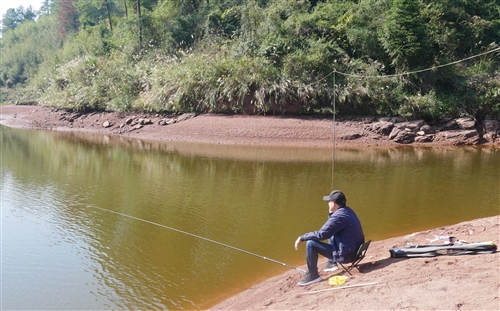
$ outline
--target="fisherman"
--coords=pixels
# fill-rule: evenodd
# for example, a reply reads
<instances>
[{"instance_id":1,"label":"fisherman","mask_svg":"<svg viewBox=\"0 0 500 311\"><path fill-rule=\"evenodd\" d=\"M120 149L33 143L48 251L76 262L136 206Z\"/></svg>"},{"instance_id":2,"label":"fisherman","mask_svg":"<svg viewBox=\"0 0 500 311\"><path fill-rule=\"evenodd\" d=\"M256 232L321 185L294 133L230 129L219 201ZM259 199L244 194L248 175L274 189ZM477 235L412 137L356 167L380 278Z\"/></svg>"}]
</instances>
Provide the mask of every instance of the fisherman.
<instances>
[{"instance_id":1,"label":"fisherman","mask_svg":"<svg viewBox=\"0 0 500 311\"><path fill-rule=\"evenodd\" d=\"M351 262L355 257L358 249L364 242L364 235L361 224L356 214L350 207L346 206L346 196L339 190L334 190L327 196L322 197L324 201L328 201L329 211L329 217L325 224L317 231L307 233L297 238L295 242L295 248L297 251L299 246L303 241L307 241L306 246L306 258L308 270L305 276L297 285L304 286L318 282L322 280L318 273L318 269L317 265L318 259L318 253L329 259L324 271L334 271L338 269L337 263ZM320 241L329 239L329 243L322 242Z\"/></svg>"}]
</instances>

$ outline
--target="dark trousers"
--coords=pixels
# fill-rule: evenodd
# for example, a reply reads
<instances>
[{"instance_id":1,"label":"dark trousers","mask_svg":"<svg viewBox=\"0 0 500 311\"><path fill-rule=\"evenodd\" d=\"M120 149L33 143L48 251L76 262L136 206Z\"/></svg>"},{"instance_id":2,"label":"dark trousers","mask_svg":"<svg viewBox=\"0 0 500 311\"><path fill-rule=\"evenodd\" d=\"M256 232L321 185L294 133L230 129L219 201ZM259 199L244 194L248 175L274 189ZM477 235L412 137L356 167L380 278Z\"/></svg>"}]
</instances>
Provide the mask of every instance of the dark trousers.
<instances>
[{"instance_id":1,"label":"dark trousers","mask_svg":"<svg viewBox=\"0 0 500 311\"><path fill-rule=\"evenodd\" d=\"M317 266L318 258L318 254L320 254L328 259L329 262L333 262L333 248L332 244L325 243L320 241L308 240L306 244L306 260L308 268L309 273L314 276L318 275L318 270Z\"/></svg>"}]
</instances>

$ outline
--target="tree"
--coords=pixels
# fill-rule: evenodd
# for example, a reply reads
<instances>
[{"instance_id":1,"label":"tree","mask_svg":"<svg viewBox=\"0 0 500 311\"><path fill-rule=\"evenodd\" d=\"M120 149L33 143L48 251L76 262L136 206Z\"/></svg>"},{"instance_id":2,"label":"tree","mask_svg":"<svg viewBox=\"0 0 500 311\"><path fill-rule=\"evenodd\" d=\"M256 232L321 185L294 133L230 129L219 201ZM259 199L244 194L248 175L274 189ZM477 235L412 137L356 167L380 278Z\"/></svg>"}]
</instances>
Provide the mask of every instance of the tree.
<instances>
[{"instance_id":1,"label":"tree","mask_svg":"<svg viewBox=\"0 0 500 311\"><path fill-rule=\"evenodd\" d=\"M78 19L78 13L75 8L74 4L78 0L60 0L58 3L58 8L57 12L59 24L59 30L60 36L64 38L70 33L78 31L80 23Z\"/></svg>"},{"instance_id":2,"label":"tree","mask_svg":"<svg viewBox=\"0 0 500 311\"><path fill-rule=\"evenodd\" d=\"M108 20L111 32L112 31L113 31L112 23L111 19L111 15L109 1L107 0L105 0L106 7L108 16Z\"/></svg>"},{"instance_id":3,"label":"tree","mask_svg":"<svg viewBox=\"0 0 500 311\"><path fill-rule=\"evenodd\" d=\"M128 20L128 13L127 0L123 0L125 12L125 16Z\"/></svg>"},{"instance_id":4,"label":"tree","mask_svg":"<svg viewBox=\"0 0 500 311\"><path fill-rule=\"evenodd\" d=\"M37 72L39 65L46 60L54 55L54 52L61 48L62 44L61 38L58 35L58 23L55 15L42 15L34 22L30 22L22 23L14 29L7 32L2 36L0 47L0 55L2 55L2 64L0 67L0 84L11 88L24 83L33 77Z\"/></svg>"},{"instance_id":5,"label":"tree","mask_svg":"<svg viewBox=\"0 0 500 311\"><path fill-rule=\"evenodd\" d=\"M9 8L3 16L2 19L2 28L3 32L4 32L9 29L15 29L15 27L23 21L23 15L19 14L17 10L13 8Z\"/></svg>"},{"instance_id":6,"label":"tree","mask_svg":"<svg viewBox=\"0 0 500 311\"><path fill-rule=\"evenodd\" d=\"M382 31L379 36L386 52L392 59L392 63L398 71L403 71L425 65L431 63L428 59L429 47L429 41L426 26L426 22L420 13L420 6L418 0L395 0L388 12L385 20L382 26Z\"/></svg>"},{"instance_id":7,"label":"tree","mask_svg":"<svg viewBox=\"0 0 500 311\"><path fill-rule=\"evenodd\" d=\"M31 6L27 7L26 9L22 6L20 6L16 9L10 7L2 17L2 33L10 29L15 29L17 26L25 21L32 21L36 19L36 14Z\"/></svg>"},{"instance_id":8,"label":"tree","mask_svg":"<svg viewBox=\"0 0 500 311\"><path fill-rule=\"evenodd\" d=\"M34 21L37 15L35 11L34 10L30 4L23 12L23 21Z\"/></svg>"},{"instance_id":9,"label":"tree","mask_svg":"<svg viewBox=\"0 0 500 311\"><path fill-rule=\"evenodd\" d=\"M141 1L139 0L137 0L137 10L138 20L139 28L138 32L139 38L139 48L141 48L142 44L142 25L141 8Z\"/></svg>"},{"instance_id":10,"label":"tree","mask_svg":"<svg viewBox=\"0 0 500 311\"><path fill-rule=\"evenodd\" d=\"M94 26L106 20L107 20L110 30L113 31L113 26L111 16L111 12L117 10L114 2L110 0L80 0L74 5L79 13L79 19L81 23L84 28L88 26Z\"/></svg>"},{"instance_id":11,"label":"tree","mask_svg":"<svg viewBox=\"0 0 500 311\"><path fill-rule=\"evenodd\" d=\"M48 15L55 11L56 3L54 0L43 0L42 5L40 8L40 10L38 12L39 15Z\"/></svg>"}]
</instances>

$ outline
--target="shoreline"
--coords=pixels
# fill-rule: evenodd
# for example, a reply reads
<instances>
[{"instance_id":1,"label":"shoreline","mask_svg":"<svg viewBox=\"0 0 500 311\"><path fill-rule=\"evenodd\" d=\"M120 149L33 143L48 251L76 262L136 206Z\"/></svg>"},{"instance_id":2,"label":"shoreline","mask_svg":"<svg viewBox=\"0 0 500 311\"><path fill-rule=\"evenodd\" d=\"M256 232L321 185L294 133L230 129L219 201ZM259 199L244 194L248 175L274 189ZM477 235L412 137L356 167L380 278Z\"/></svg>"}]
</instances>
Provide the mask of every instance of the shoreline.
<instances>
[{"instance_id":1,"label":"shoreline","mask_svg":"<svg viewBox=\"0 0 500 311\"><path fill-rule=\"evenodd\" d=\"M379 241L372 241L365 258L361 263L361 271L354 269L344 285L335 287L328 284L328 278L339 273L320 272L323 281L304 287L295 285L303 277L295 271L289 271L261 282L213 306L209 310L388 310L401 309L424 310L498 310L499 302L499 267L500 253L463 255L456 256L446 255L431 257L405 258L390 258L389 248L402 247L409 243L418 244L429 244L428 240L438 236L452 236L472 242L492 241L498 246L499 223L500 215L463 222L453 225L423 231ZM323 267L326 263L326 259L320 256L318 267ZM297 268L307 269L305 264ZM353 287L341 289L345 286Z\"/></svg>"},{"instance_id":2,"label":"shoreline","mask_svg":"<svg viewBox=\"0 0 500 311\"><path fill-rule=\"evenodd\" d=\"M18 128L66 131L74 132L95 133L163 142L192 143L219 145L247 146L296 147L329 148L333 147L333 124L331 119L307 117L239 115L218 115L212 114L200 115L164 126L157 124L162 116L145 114L95 113L86 114L74 120L73 116L64 111L40 106L1 106L0 123L6 126ZM398 144L367 133L367 136L357 140L336 140L336 147L376 147L397 146ZM356 132L362 129L358 126L337 122L336 127L337 136ZM141 128L137 125L125 127L127 119L136 117L145 120L152 120L150 124L144 124ZM107 120L111 127L102 126Z\"/></svg>"},{"instance_id":3,"label":"shoreline","mask_svg":"<svg viewBox=\"0 0 500 311\"><path fill-rule=\"evenodd\" d=\"M0 106L0 124L10 127L18 128L93 133L171 143L193 143L235 146L320 148L346 148L413 147L450 147L463 146L500 147L500 138L488 141L481 138L476 129L455 129L459 126L453 122L454 129L426 135L421 130L418 135L412 132L416 122L422 126L422 121L396 123L370 117L344 118L333 123L332 118L305 116L285 116L190 114L185 114L178 116L170 116L155 114L102 112L85 114L38 106ZM387 126L392 126L394 132L400 132L397 136L387 133ZM413 140L406 142L396 141L404 138L409 133ZM430 137L437 137L430 141L423 140Z\"/></svg>"}]
</instances>

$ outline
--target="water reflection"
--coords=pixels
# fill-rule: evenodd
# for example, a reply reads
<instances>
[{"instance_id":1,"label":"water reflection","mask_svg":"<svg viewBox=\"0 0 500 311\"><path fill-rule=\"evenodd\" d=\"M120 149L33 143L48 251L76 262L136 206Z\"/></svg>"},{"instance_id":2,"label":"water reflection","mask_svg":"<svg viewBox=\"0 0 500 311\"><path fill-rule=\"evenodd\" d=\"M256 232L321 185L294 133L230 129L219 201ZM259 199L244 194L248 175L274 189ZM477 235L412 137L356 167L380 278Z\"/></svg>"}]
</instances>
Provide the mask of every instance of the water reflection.
<instances>
[{"instance_id":1,"label":"water reflection","mask_svg":"<svg viewBox=\"0 0 500 311\"><path fill-rule=\"evenodd\" d=\"M429 148L341 149L335 151L335 169L332 176L332 149L262 148L150 142L116 137L71 133L15 130L1 127L2 157L2 188L3 306L8 309L198 309L210 305L222 296L232 294L270 275L283 272L285 268L251 256L153 225L103 211L94 207L115 211L196 234L294 265L304 263L304 253L293 251L293 242L298 235L317 228L325 221L327 208L321 197L330 192L332 183L347 194L348 204L356 210L363 223L367 237L374 240L476 218L498 214L499 198L499 151L491 148Z\"/></svg>"}]
</instances>

